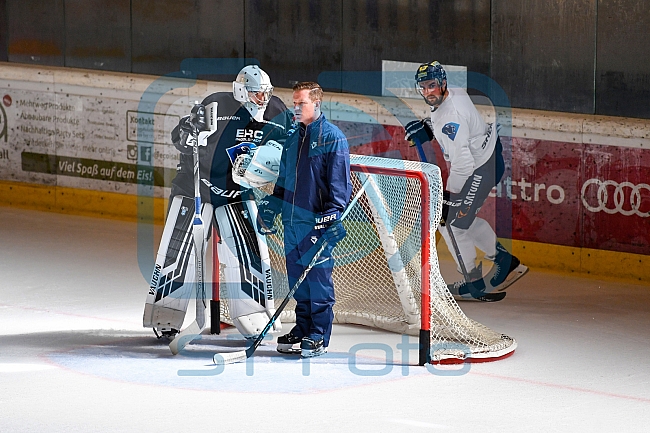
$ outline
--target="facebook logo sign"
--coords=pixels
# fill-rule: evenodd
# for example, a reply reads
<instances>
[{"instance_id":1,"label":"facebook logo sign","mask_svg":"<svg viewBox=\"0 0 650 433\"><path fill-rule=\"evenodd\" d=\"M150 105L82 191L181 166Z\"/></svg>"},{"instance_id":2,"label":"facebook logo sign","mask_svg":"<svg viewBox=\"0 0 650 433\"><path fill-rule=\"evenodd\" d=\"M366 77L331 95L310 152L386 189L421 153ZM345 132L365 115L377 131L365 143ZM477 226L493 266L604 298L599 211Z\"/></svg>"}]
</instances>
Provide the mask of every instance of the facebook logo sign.
<instances>
[{"instance_id":1,"label":"facebook logo sign","mask_svg":"<svg viewBox=\"0 0 650 433\"><path fill-rule=\"evenodd\" d=\"M152 153L151 149L152 150L151 146L141 146L140 149L140 159L142 162L146 162L150 163L151 161Z\"/></svg>"}]
</instances>

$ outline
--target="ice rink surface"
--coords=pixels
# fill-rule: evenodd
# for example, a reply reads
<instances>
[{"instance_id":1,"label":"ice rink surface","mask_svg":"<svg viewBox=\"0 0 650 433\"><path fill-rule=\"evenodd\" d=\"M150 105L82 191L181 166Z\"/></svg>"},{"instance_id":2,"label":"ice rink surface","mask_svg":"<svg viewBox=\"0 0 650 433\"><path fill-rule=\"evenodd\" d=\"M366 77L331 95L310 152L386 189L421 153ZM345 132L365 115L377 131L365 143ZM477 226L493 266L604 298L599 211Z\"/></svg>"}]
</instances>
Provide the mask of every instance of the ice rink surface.
<instances>
[{"instance_id":1,"label":"ice rink surface","mask_svg":"<svg viewBox=\"0 0 650 433\"><path fill-rule=\"evenodd\" d=\"M417 339L356 326L335 326L328 355L307 361L277 354L273 340L260 347L250 362L219 367L212 365L212 353L246 348L238 333L228 330L217 336L207 334L174 358L164 341L156 339L151 330L142 328L142 313L148 285L138 266L137 224L131 223L0 207L0 432L201 432L210 431L255 432L635 432L650 432L650 284L632 284L533 270L508 291L507 299L498 303L465 302L460 305L470 318L517 339L518 347L513 356L497 362L448 367L417 367L417 350L402 351L404 342L415 345ZM457 280L451 263L442 262L443 274ZM162 228L155 227L156 246Z\"/></svg>"}]
</instances>

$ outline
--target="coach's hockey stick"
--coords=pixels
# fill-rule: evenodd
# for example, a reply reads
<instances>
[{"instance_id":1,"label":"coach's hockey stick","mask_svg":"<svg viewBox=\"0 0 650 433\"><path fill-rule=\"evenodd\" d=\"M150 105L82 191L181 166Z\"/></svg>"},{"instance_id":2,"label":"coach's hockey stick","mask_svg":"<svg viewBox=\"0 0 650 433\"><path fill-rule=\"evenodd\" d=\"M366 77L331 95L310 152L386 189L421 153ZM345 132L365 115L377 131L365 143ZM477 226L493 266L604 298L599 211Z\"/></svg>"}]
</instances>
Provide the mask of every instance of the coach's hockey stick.
<instances>
[{"instance_id":1,"label":"coach's hockey stick","mask_svg":"<svg viewBox=\"0 0 650 433\"><path fill-rule=\"evenodd\" d=\"M245 350L233 352L217 353L213 356L213 362L217 365L222 365L235 363L243 361L252 356L284 309L317 261L328 244L327 240L320 239L321 244L307 267L302 273L298 280L290 290L269 321L262 331L250 347ZM370 176L368 176L341 216L339 221L343 221L364 191L367 187Z\"/></svg>"},{"instance_id":2,"label":"coach's hockey stick","mask_svg":"<svg viewBox=\"0 0 650 433\"><path fill-rule=\"evenodd\" d=\"M192 109L190 117L190 121L194 138L193 149L195 204L195 210L192 229L195 257L196 289L196 318L190 325L179 333L169 345L171 352L175 355L181 351L186 345L199 336L205 325L206 298L203 260L204 238L204 227L201 212L200 173L199 172L199 130L195 122L201 116L205 117L205 112L199 113L204 107L200 106L197 101Z\"/></svg>"},{"instance_id":3,"label":"coach's hockey stick","mask_svg":"<svg viewBox=\"0 0 650 433\"><path fill-rule=\"evenodd\" d=\"M447 231L451 240L452 246L467 287L473 299L480 301L491 302L501 301L506 296L506 292L494 293L487 293L478 289L470 280L469 275L465 266L456 240L451 227L451 223L445 223L445 228ZM413 140L414 143L421 161L426 163L428 162L421 143L417 140Z\"/></svg>"}]
</instances>

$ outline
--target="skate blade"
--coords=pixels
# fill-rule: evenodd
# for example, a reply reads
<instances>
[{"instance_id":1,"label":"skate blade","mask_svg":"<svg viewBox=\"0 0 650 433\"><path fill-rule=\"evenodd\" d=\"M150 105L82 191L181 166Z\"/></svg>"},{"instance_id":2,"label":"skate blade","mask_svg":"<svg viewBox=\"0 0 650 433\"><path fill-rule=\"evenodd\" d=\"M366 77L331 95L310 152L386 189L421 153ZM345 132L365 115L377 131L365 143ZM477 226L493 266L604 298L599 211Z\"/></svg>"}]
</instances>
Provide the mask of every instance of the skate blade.
<instances>
[{"instance_id":1,"label":"skate blade","mask_svg":"<svg viewBox=\"0 0 650 433\"><path fill-rule=\"evenodd\" d=\"M494 287L487 281L486 284L487 286L486 291L491 292L502 292L504 291L513 284L526 274L529 270L527 266L521 264L516 268L509 274L504 282L498 286Z\"/></svg>"},{"instance_id":2,"label":"skate blade","mask_svg":"<svg viewBox=\"0 0 650 433\"><path fill-rule=\"evenodd\" d=\"M322 348L324 349L312 350L302 350L301 353L302 358L310 358L326 354L327 352L327 348Z\"/></svg>"},{"instance_id":3,"label":"skate blade","mask_svg":"<svg viewBox=\"0 0 650 433\"><path fill-rule=\"evenodd\" d=\"M277 348L277 351L282 354L295 355L299 355L301 354L301 350L298 346L298 348L292 347L280 347L280 344Z\"/></svg>"},{"instance_id":4,"label":"skate blade","mask_svg":"<svg viewBox=\"0 0 650 433\"><path fill-rule=\"evenodd\" d=\"M487 293L477 298L475 298L470 295L454 295L455 300L460 301L466 301L489 302L497 302L503 300L506 296L506 292L500 292L496 293Z\"/></svg>"}]
</instances>

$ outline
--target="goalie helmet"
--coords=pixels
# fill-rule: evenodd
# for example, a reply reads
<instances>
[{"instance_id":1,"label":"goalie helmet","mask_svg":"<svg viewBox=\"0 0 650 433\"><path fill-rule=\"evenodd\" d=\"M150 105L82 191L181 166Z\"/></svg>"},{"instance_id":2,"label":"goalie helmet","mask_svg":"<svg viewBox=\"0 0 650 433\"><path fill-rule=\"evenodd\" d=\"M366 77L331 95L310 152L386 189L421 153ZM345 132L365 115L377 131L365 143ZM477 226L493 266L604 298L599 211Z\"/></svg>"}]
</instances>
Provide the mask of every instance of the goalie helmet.
<instances>
[{"instance_id":1,"label":"goalie helmet","mask_svg":"<svg viewBox=\"0 0 650 433\"><path fill-rule=\"evenodd\" d=\"M258 113L264 111L272 95L273 89L269 75L256 65L250 65L243 68L238 74L233 84L233 95L236 100L243 103L253 117L257 117Z\"/></svg>"},{"instance_id":2,"label":"goalie helmet","mask_svg":"<svg viewBox=\"0 0 650 433\"><path fill-rule=\"evenodd\" d=\"M419 66L415 74L415 89L425 100L430 106L431 104L423 94L423 90L420 83L428 81L436 80L439 86L443 86L443 81L447 81L447 75L442 65L437 61L432 61L432 62L423 64ZM446 87L443 92L446 90Z\"/></svg>"}]
</instances>

